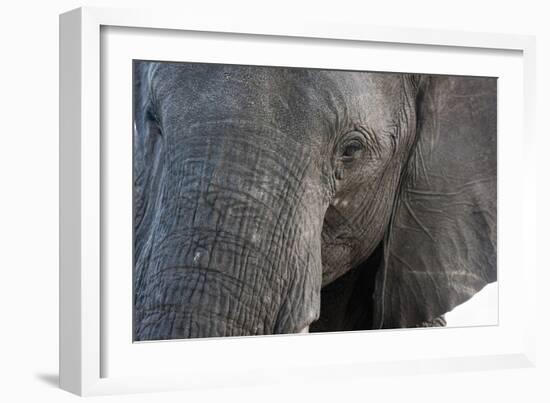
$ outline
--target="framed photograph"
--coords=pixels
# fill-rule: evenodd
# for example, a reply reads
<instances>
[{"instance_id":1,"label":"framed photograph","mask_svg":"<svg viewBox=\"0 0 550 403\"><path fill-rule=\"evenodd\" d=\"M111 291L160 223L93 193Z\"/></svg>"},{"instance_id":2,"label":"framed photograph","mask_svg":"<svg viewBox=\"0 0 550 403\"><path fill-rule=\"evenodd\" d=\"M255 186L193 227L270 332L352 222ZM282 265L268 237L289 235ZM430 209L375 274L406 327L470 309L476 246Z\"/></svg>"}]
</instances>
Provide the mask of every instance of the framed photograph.
<instances>
[{"instance_id":1,"label":"framed photograph","mask_svg":"<svg viewBox=\"0 0 550 403\"><path fill-rule=\"evenodd\" d=\"M373 27L312 21L205 20L158 11L81 8L60 16L60 383L63 389L84 395L288 382L296 376L316 380L387 374L527 367L534 364L533 322L535 263L529 235L534 229L534 163L528 157L533 146L534 38L526 36Z\"/></svg>"}]
</instances>

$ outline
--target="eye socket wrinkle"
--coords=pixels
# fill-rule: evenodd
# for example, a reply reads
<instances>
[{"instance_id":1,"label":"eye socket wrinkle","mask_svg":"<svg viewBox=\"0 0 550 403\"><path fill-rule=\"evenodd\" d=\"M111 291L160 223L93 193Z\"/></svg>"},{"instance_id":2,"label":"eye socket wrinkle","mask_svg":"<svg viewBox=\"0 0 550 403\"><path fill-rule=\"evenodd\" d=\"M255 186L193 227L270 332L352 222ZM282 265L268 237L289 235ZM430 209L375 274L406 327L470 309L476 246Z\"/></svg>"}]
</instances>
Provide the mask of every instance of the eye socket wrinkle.
<instances>
[{"instance_id":1,"label":"eye socket wrinkle","mask_svg":"<svg viewBox=\"0 0 550 403\"><path fill-rule=\"evenodd\" d=\"M362 134L365 140L366 144L366 149L373 155L377 157L381 157L381 145L379 137L377 136L375 132L372 128L365 125L356 125L355 131Z\"/></svg>"}]
</instances>

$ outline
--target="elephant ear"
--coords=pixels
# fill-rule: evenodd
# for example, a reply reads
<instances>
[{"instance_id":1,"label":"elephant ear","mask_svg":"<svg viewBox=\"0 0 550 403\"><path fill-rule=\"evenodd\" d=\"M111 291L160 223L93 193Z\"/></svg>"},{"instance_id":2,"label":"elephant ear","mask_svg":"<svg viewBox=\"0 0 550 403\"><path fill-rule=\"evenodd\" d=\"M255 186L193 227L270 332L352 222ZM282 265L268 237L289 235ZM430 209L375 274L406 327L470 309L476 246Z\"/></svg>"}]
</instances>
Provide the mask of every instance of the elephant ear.
<instances>
[{"instance_id":1,"label":"elephant ear","mask_svg":"<svg viewBox=\"0 0 550 403\"><path fill-rule=\"evenodd\" d=\"M384 240L384 260L375 280L374 303L374 327L387 328L414 327L434 320L470 298L487 284L496 280L497 172L497 120L496 116L497 78L437 76L425 76L420 79L417 106L417 125L416 140L401 179L400 189L395 202L392 220Z\"/></svg>"}]
</instances>

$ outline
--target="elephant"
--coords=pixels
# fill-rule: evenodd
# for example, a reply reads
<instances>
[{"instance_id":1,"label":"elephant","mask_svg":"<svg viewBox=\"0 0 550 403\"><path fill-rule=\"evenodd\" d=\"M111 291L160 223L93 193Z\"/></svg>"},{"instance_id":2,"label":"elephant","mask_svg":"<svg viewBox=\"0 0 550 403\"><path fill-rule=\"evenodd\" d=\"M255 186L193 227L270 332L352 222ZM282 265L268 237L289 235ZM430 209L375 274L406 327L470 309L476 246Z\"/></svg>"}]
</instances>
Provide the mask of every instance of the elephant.
<instances>
[{"instance_id":1,"label":"elephant","mask_svg":"<svg viewBox=\"0 0 550 403\"><path fill-rule=\"evenodd\" d=\"M133 64L133 341L408 328L445 325L444 315L497 279L497 78L485 77L201 63L135 60Z\"/></svg>"}]
</instances>

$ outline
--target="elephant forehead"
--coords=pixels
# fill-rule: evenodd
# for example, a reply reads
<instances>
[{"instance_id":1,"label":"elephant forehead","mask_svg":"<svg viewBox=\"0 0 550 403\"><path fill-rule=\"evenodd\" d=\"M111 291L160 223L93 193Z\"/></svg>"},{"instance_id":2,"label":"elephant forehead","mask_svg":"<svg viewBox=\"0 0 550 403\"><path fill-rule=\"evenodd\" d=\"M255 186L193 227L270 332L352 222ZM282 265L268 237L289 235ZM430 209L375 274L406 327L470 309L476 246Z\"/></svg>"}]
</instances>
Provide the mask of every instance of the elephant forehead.
<instances>
[{"instance_id":1,"label":"elephant forehead","mask_svg":"<svg viewBox=\"0 0 550 403\"><path fill-rule=\"evenodd\" d=\"M325 71L326 76L336 83L342 99L347 106L347 111L351 119L373 126L382 126L394 122L408 96L413 94L414 90L403 74L353 71Z\"/></svg>"},{"instance_id":2,"label":"elephant forehead","mask_svg":"<svg viewBox=\"0 0 550 403\"><path fill-rule=\"evenodd\" d=\"M303 134L325 132L342 129L341 125L360 123L375 127L390 124L395 120L403 90L402 79L396 74L319 70L313 69L182 63L164 63L156 69L152 85L155 98L161 100L161 112L166 123L195 123L200 121L253 120L269 124L290 132Z\"/></svg>"}]
</instances>

